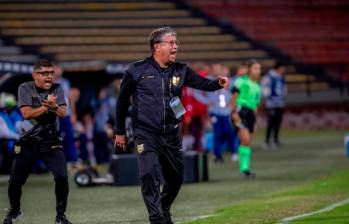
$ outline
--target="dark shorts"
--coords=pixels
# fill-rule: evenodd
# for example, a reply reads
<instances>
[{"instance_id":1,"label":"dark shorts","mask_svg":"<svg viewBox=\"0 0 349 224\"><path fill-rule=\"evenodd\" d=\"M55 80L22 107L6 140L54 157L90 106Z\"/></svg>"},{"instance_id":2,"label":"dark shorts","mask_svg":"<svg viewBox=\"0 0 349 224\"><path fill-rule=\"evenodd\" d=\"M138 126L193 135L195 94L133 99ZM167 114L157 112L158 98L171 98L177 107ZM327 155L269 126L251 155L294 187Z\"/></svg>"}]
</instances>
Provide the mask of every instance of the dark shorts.
<instances>
[{"instance_id":1,"label":"dark shorts","mask_svg":"<svg viewBox=\"0 0 349 224\"><path fill-rule=\"evenodd\" d=\"M252 134L254 131L254 130L256 119L254 111L250 109L243 107L238 111L241 120L241 124L238 126L235 125L237 129L238 128L247 128Z\"/></svg>"}]
</instances>

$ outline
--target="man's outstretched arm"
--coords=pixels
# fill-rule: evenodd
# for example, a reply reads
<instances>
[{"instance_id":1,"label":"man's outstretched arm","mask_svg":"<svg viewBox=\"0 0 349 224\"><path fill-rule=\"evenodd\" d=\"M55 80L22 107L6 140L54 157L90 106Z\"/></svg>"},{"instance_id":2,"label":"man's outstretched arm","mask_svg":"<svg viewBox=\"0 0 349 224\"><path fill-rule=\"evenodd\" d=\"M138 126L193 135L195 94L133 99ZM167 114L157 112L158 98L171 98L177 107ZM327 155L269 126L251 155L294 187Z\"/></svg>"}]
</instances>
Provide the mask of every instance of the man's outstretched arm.
<instances>
[{"instance_id":1,"label":"man's outstretched arm","mask_svg":"<svg viewBox=\"0 0 349 224\"><path fill-rule=\"evenodd\" d=\"M215 80L204 78L200 76L191 69L187 68L185 83L183 83L187 86L197 89L207 91L214 91L223 88L228 88L230 84L229 78L225 77L219 77Z\"/></svg>"}]
</instances>

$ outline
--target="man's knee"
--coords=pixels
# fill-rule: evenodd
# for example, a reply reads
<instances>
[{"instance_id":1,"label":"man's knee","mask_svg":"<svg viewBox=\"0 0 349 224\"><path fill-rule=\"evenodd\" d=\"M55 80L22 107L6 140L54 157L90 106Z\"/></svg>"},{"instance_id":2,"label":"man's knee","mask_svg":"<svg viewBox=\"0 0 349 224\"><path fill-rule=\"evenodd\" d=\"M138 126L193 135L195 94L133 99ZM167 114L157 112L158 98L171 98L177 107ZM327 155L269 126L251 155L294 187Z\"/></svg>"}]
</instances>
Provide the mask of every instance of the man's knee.
<instances>
[{"instance_id":1,"label":"man's knee","mask_svg":"<svg viewBox=\"0 0 349 224\"><path fill-rule=\"evenodd\" d=\"M62 186L68 185L68 176L66 175L55 175L54 179L56 184L61 186L64 185Z\"/></svg>"},{"instance_id":2,"label":"man's knee","mask_svg":"<svg viewBox=\"0 0 349 224\"><path fill-rule=\"evenodd\" d=\"M160 185L160 174L155 170L150 170L152 171L145 172L141 172L140 175L140 181L142 186L145 185Z\"/></svg>"},{"instance_id":3,"label":"man's knee","mask_svg":"<svg viewBox=\"0 0 349 224\"><path fill-rule=\"evenodd\" d=\"M9 180L9 187L20 187L25 184L27 178L21 176L15 175L11 175L10 179Z\"/></svg>"},{"instance_id":4,"label":"man's knee","mask_svg":"<svg viewBox=\"0 0 349 224\"><path fill-rule=\"evenodd\" d=\"M141 183L152 182L160 181L160 177L159 164L155 162L153 158L149 157L144 157L144 158L140 160L139 175L139 176Z\"/></svg>"},{"instance_id":5,"label":"man's knee","mask_svg":"<svg viewBox=\"0 0 349 224\"><path fill-rule=\"evenodd\" d=\"M59 182L68 182L68 177L66 165L62 165L60 166L55 169L53 169L51 170L53 175L56 182L58 181Z\"/></svg>"},{"instance_id":6,"label":"man's knee","mask_svg":"<svg viewBox=\"0 0 349 224\"><path fill-rule=\"evenodd\" d=\"M8 189L9 191L14 190L15 190L22 187L23 184L19 183L21 182L12 181L14 180L10 181L12 180L9 181Z\"/></svg>"},{"instance_id":7,"label":"man's knee","mask_svg":"<svg viewBox=\"0 0 349 224\"><path fill-rule=\"evenodd\" d=\"M171 185L173 185L175 187L180 187L182 184L184 179L183 175L177 174L177 175L172 177L170 180Z\"/></svg>"}]
</instances>

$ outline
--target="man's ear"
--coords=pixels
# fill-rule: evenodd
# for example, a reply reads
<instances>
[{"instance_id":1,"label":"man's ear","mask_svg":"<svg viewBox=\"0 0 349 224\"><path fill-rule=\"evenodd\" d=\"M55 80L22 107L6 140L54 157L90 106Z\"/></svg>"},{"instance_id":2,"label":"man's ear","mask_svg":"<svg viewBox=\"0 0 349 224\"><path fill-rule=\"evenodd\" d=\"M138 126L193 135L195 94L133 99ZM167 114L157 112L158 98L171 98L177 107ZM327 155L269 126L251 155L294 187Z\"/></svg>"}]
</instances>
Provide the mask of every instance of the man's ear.
<instances>
[{"instance_id":1,"label":"man's ear","mask_svg":"<svg viewBox=\"0 0 349 224\"><path fill-rule=\"evenodd\" d=\"M161 44L157 43L155 44L154 45L154 52L158 50L160 46L160 45Z\"/></svg>"}]
</instances>

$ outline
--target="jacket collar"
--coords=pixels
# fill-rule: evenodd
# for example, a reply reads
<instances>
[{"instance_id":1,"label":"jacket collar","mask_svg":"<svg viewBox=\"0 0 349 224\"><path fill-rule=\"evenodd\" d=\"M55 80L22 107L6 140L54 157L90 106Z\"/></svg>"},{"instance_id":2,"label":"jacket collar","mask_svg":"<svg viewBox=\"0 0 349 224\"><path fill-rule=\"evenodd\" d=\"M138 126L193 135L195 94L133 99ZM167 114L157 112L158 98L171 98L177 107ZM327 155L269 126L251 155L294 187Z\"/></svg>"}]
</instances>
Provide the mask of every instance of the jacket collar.
<instances>
[{"instance_id":1,"label":"jacket collar","mask_svg":"<svg viewBox=\"0 0 349 224\"><path fill-rule=\"evenodd\" d=\"M175 63L172 64L166 68L165 69L160 67L160 66L155 60L153 56L149 56L151 57L146 58L146 62L147 61L154 67L159 71L162 72L168 71L169 70L173 68L171 67L173 67Z\"/></svg>"}]
</instances>

